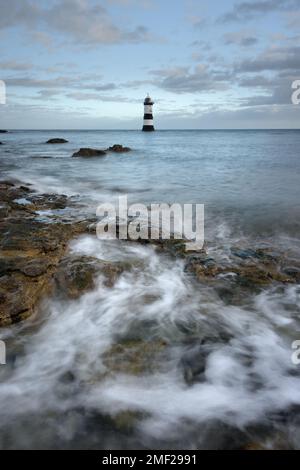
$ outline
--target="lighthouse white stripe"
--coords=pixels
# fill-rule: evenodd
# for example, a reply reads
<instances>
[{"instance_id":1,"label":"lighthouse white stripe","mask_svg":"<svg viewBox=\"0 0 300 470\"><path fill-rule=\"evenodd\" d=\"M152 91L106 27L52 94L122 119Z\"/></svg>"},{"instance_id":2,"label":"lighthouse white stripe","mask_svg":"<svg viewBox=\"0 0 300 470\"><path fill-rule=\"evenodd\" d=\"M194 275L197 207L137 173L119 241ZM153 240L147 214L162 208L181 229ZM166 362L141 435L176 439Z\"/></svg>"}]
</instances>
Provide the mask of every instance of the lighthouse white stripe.
<instances>
[{"instance_id":1,"label":"lighthouse white stripe","mask_svg":"<svg viewBox=\"0 0 300 470\"><path fill-rule=\"evenodd\" d=\"M144 125L153 125L153 120L144 120Z\"/></svg>"}]
</instances>

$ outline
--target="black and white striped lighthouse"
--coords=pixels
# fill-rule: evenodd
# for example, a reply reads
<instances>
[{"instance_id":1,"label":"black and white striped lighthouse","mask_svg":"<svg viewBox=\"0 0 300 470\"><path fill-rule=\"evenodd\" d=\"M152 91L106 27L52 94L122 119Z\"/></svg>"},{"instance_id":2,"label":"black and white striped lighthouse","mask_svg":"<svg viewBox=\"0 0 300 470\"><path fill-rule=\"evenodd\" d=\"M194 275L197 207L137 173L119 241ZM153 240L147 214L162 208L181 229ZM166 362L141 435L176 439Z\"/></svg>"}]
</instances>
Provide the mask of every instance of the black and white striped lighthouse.
<instances>
[{"instance_id":1,"label":"black and white striped lighthouse","mask_svg":"<svg viewBox=\"0 0 300 470\"><path fill-rule=\"evenodd\" d=\"M148 94L144 101L144 114L143 131L154 131L153 118L153 112L152 108L154 103Z\"/></svg>"}]
</instances>

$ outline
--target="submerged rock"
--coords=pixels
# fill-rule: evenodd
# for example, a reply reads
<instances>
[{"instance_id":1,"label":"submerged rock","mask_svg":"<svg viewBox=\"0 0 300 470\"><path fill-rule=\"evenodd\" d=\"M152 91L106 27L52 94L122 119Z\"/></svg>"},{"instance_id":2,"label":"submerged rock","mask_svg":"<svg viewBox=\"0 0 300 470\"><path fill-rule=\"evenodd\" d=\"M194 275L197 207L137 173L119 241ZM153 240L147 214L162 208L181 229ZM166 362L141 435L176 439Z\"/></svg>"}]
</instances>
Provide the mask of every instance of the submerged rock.
<instances>
[{"instance_id":1,"label":"submerged rock","mask_svg":"<svg viewBox=\"0 0 300 470\"><path fill-rule=\"evenodd\" d=\"M104 364L109 372L129 374L132 375L139 375L156 372L160 369L161 357L167 346L167 342L161 339L149 341L143 340L138 340L124 341L113 345L105 354L103 358Z\"/></svg>"},{"instance_id":2,"label":"submerged rock","mask_svg":"<svg viewBox=\"0 0 300 470\"><path fill-rule=\"evenodd\" d=\"M91 157L104 156L106 155L106 151L98 149L85 148L81 148L80 150L72 155L72 157L86 157L84 158Z\"/></svg>"},{"instance_id":3,"label":"submerged rock","mask_svg":"<svg viewBox=\"0 0 300 470\"><path fill-rule=\"evenodd\" d=\"M119 144L115 144L107 149L107 151L118 153L126 153L131 151L131 148L127 147L123 147L123 146Z\"/></svg>"},{"instance_id":4,"label":"submerged rock","mask_svg":"<svg viewBox=\"0 0 300 470\"><path fill-rule=\"evenodd\" d=\"M46 143L47 144L61 144L68 143L68 140L61 138L51 138L53 139L49 139Z\"/></svg>"}]
</instances>

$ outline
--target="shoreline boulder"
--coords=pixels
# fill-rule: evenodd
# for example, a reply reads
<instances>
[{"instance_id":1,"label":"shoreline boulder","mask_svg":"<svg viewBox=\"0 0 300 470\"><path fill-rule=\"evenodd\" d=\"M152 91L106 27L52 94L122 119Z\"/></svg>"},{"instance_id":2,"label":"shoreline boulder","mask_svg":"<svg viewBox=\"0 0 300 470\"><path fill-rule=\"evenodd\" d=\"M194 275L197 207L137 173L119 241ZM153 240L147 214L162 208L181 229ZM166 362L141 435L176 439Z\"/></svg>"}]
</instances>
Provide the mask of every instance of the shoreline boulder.
<instances>
[{"instance_id":1,"label":"shoreline boulder","mask_svg":"<svg viewBox=\"0 0 300 470\"><path fill-rule=\"evenodd\" d=\"M120 153L126 153L131 151L132 149L128 147L123 147L123 146L119 144L115 144L107 149L107 151L111 152Z\"/></svg>"},{"instance_id":2,"label":"shoreline boulder","mask_svg":"<svg viewBox=\"0 0 300 470\"><path fill-rule=\"evenodd\" d=\"M65 139L61 138L51 138L53 139L49 139L46 143L47 144L62 144L67 143L69 142Z\"/></svg>"},{"instance_id":3,"label":"shoreline boulder","mask_svg":"<svg viewBox=\"0 0 300 470\"><path fill-rule=\"evenodd\" d=\"M106 151L98 149L84 148L80 148L80 150L72 155L72 157L86 157L84 158L93 157L104 156L106 155Z\"/></svg>"}]
</instances>

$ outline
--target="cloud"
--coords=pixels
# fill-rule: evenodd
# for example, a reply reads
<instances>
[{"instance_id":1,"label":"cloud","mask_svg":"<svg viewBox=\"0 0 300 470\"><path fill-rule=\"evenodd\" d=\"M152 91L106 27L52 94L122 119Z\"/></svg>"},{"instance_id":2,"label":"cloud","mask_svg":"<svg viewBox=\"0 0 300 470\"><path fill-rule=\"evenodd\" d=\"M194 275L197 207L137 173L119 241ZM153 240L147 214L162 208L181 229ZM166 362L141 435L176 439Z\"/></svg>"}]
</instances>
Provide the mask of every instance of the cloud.
<instances>
[{"instance_id":1,"label":"cloud","mask_svg":"<svg viewBox=\"0 0 300 470\"><path fill-rule=\"evenodd\" d=\"M240 32L236 32L228 33L224 34L223 38L226 45L237 45L241 46L246 47L252 46L258 42L258 40L256 36L248 32L244 31L238 31Z\"/></svg>"},{"instance_id":2,"label":"cloud","mask_svg":"<svg viewBox=\"0 0 300 470\"><path fill-rule=\"evenodd\" d=\"M158 87L170 92L179 93L200 93L206 91L212 91L218 89L225 89L224 76L217 77L217 71L214 75L209 71L208 66L204 64L199 64L192 69L191 71L189 67L178 67L170 69L155 70L151 73L158 78L153 82Z\"/></svg>"},{"instance_id":3,"label":"cloud","mask_svg":"<svg viewBox=\"0 0 300 470\"><path fill-rule=\"evenodd\" d=\"M300 71L300 47L296 46L290 47L273 47L268 49L253 59L246 59L239 63L236 67L236 72L247 72L272 71L278 71L289 70Z\"/></svg>"},{"instance_id":4,"label":"cloud","mask_svg":"<svg viewBox=\"0 0 300 470\"><path fill-rule=\"evenodd\" d=\"M48 79L39 79L27 77L22 77L6 78L5 80L7 87L19 87L30 88L43 89L44 96L46 96L46 90L50 90L52 89L59 90L78 89L82 90L105 91L109 91L114 90L119 87L114 83L106 83L100 84L96 82L92 82L90 81L93 76L84 76L76 78L68 76L59 76L54 78Z\"/></svg>"},{"instance_id":5,"label":"cloud","mask_svg":"<svg viewBox=\"0 0 300 470\"><path fill-rule=\"evenodd\" d=\"M145 26L139 25L131 30L119 27L119 24L114 24L104 7L89 0L58 0L50 2L50 6L44 7L42 3L34 3L29 0L11 0L8 2L5 0L0 0L1 6L0 29L20 25L29 28L31 33L38 34L37 39L47 47L51 47L48 31L40 33L40 29L43 25L51 32L59 32L77 43L88 45L105 44L136 43L146 42L154 39ZM31 29L35 27L38 29L36 32Z\"/></svg>"},{"instance_id":6,"label":"cloud","mask_svg":"<svg viewBox=\"0 0 300 470\"><path fill-rule=\"evenodd\" d=\"M293 9L299 9L299 0L260 0L256 1L247 1L235 4L232 10L220 17L219 20L221 22L244 21L250 20L265 14L272 13L278 11L289 11Z\"/></svg>"},{"instance_id":7,"label":"cloud","mask_svg":"<svg viewBox=\"0 0 300 470\"><path fill-rule=\"evenodd\" d=\"M74 92L76 93L70 93L66 95L69 98L80 101L92 101L96 102L98 101L107 102L128 103L141 103L144 101L141 99L131 99L126 97L120 96L116 96L102 95L95 93Z\"/></svg>"},{"instance_id":8,"label":"cloud","mask_svg":"<svg viewBox=\"0 0 300 470\"><path fill-rule=\"evenodd\" d=\"M29 63L13 61L3 61L5 62L0 62L0 69L2 70L21 71L31 70L33 67L33 65Z\"/></svg>"}]
</instances>

